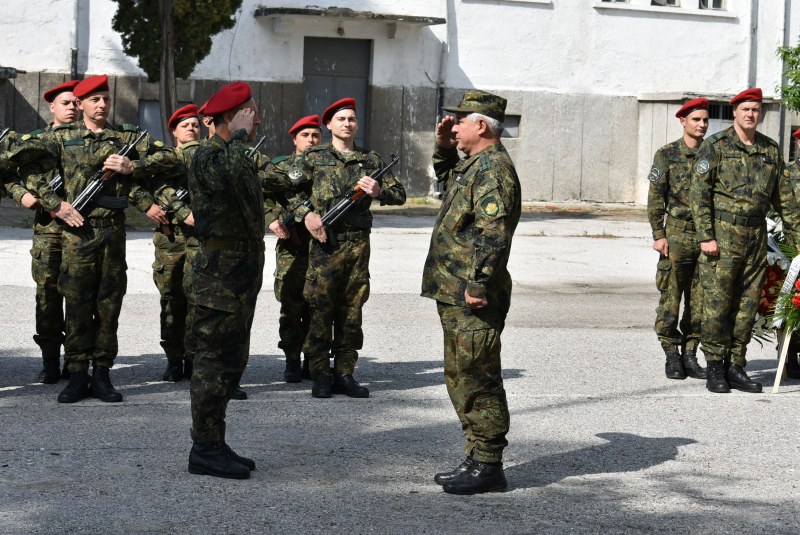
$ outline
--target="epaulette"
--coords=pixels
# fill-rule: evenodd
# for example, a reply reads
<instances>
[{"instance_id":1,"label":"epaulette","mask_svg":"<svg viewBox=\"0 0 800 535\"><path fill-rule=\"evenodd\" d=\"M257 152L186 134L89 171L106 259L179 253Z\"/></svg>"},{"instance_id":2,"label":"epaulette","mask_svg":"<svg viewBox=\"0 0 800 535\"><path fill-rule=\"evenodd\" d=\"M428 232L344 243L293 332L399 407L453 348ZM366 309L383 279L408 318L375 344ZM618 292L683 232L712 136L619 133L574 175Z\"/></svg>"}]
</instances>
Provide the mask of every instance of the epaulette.
<instances>
[{"instance_id":1,"label":"epaulette","mask_svg":"<svg viewBox=\"0 0 800 535\"><path fill-rule=\"evenodd\" d=\"M704 142L715 143L726 136L727 132L727 129L726 129L712 135L707 138L705 138Z\"/></svg>"},{"instance_id":2,"label":"epaulette","mask_svg":"<svg viewBox=\"0 0 800 535\"><path fill-rule=\"evenodd\" d=\"M128 131L135 132L139 130L139 127L135 125L127 123L123 123L122 128L124 131Z\"/></svg>"},{"instance_id":3,"label":"epaulette","mask_svg":"<svg viewBox=\"0 0 800 535\"><path fill-rule=\"evenodd\" d=\"M327 150L331 147L330 143L324 143L326 144L322 144L307 148L304 152L309 153L318 152L322 151Z\"/></svg>"},{"instance_id":4,"label":"epaulette","mask_svg":"<svg viewBox=\"0 0 800 535\"><path fill-rule=\"evenodd\" d=\"M478 160L479 168L481 171L485 171L491 168L490 156L487 152L483 151Z\"/></svg>"},{"instance_id":5,"label":"epaulette","mask_svg":"<svg viewBox=\"0 0 800 535\"><path fill-rule=\"evenodd\" d=\"M291 155L286 155L282 156L278 156L272 159L271 162L272 164L276 165L291 158Z\"/></svg>"},{"instance_id":6,"label":"epaulette","mask_svg":"<svg viewBox=\"0 0 800 535\"><path fill-rule=\"evenodd\" d=\"M759 141L777 148L779 148L779 146L777 142L771 138L758 132L757 131L757 135L758 141Z\"/></svg>"},{"instance_id":7,"label":"epaulette","mask_svg":"<svg viewBox=\"0 0 800 535\"><path fill-rule=\"evenodd\" d=\"M43 131L42 129L38 129L27 133L28 136L31 137L35 137L43 133Z\"/></svg>"}]
</instances>

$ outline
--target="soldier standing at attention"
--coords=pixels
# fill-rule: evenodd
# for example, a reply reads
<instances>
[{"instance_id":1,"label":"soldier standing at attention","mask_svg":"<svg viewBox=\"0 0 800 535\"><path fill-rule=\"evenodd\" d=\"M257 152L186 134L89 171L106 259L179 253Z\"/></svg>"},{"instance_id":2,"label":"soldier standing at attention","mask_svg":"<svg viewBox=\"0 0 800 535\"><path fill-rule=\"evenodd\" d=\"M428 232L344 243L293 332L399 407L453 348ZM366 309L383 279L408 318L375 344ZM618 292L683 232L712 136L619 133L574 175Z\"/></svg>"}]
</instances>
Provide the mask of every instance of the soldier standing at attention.
<instances>
[{"instance_id":1,"label":"soldier standing at attention","mask_svg":"<svg viewBox=\"0 0 800 535\"><path fill-rule=\"evenodd\" d=\"M510 304L512 281L507 268L513 235L521 214L520 183L513 163L501 141L506 100L498 96L478 90L466 91L459 107L443 109L456 115L446 115L435 129L436 147L433 158L435 173L445 192L440 213L435 224L423 273L422 296L436 300L444 336L444 365L446 386L466 438L466 458L455 470L436 474L434 479L447 493L470 494L503 490L508 486L501 463L510 421L501 372L501 336ZM468 156L460 161L456 148Z\"/></svg>"},{"instance_id":2,"label":"soldier standing at attention","mask_svg":"<svg viewBox=\"0 0 800 535\"><path fill-rule=\"evenodd\" d=\"M255 468L254 461L236 454L225 442L225 412L233 389L239 382L249 357L250 330L263 275L265 226L262 187L254 161L247 154L260 121L249 85L243 82L235 82L222 87L205 105L205 113L214 117L215 135L202 143L195 153L189 176L189 185L196 232L202 246L193 261L193 271L196 303L192 334L197 342L191 388L192 432L193 445L189 457L189 471L194 474L206 474L224 478L246 479Z\"/></svg>"},{"instance_id":3,"label":"soldier standing at attention","mask_svg":"<svg viewBox=\"0 0 800 535\"><path fill-rule=\"evenodd\" d=\"M703 293L704 310L702 318L701 341L708 367L707 390L717 393L727 393L732 388L750 392L761 392L763 385L750 379L745 371L747 346L750 340L761 291L765 281L767 238L765 218L770 205L782 216L786 236L793 245L798 244L798 210L791 186L789 172L785 167L777 143L756 130L762 114L762 90L754 87L737 95L730 102L733 107L734 125L706 139L698 152L692 178L691 201L697 239L702 251L699 262Z\"/></svg>"},{"instance_id":4,"label":"soldier standing at attention","mask_svg":"<svg viewBox=\"0 0 800 535\"><path fill-rule=\"evenodd\" d=\"M116 154L123 145L134 142L140 131L135 127L126 124L119 130L108 124L107 119L112 108L107 75L86 78L74 87L73 93L83 114L82 124L56 127L51 134L42 134L40 141L55 158L64 179L64 201L49 185L48 175L40 175L35 191L44 209L65 222L62 234L62 260L57 289L65 298L65 357L70 371L70 382L58 396L60 403L73 403L91 394L104 402L120 402L123 396L110 383L109 371L118 352L117 330L119 314L126 288L124 209L130 192L136 187L135 201L141 211L163 213L143 187L154 174L175 172L178 163L173 153L160 142L146 137L126 156ZM100 168L117 174L104 185L103 198L87 206L82 216L71 203L86 187L90 179ZM90 391L88 372L89 360L95 364Z\"/></svg>"},{"instance_id":5,"label":"soldier standing at attention","mask_svg":"<svg viewBox=\"0 0 800 535\"><path fill-rule=\"evenodd\" d=\"M274 289L275 297L281 304L279 323L280 347L284 352L286 359L284 379L287 383L296 383L301 381L304 374L310 374L307 358L301 367L300 353L309 327L309 307L303 296L303 290L306 278L310 234L304 225L293 224L288 229L282 222L287 215L288 201L284 193L275 193L266 198L265 210L267 227L279 238L276 244L276 263ZM306 149L319 145L321 141L321 123L318 115L310 115L299 120L288 130L296 150L292 155L274 158L267 174L281 174L291 180L292 190L302 192L307 196L311 195L311 182L302 171L301 156Z\"/></svg>"},{"instance_id":6,"label":"soldier standing at attention","mask_svg":"<svg viewBox=\"0 0 800 535\"><path fill-rule=\"evenodd\" d=\"M353 376L359 349L363 347L362 308L369 295L369 264L372 215L369 208L374 198L382 205L402 205L407 197L403 186L389 171L380 183L372 178L384 165L378 153L355 146L355 136L357 131L356 102L353 98L344 98L334 103L323 112L322 121L331 132L331 142L306 149L302 158L303 172L312 185L311 203L315 210L301 206L295 211L304 221L313 238L309 251L309 265L304 288L304 296L310 308L309 330L302 349L309 361L310 373L313 380L312 397L329 399L333 393L359 398L369 397L369 390L357 382ZM326 230L320 218L357 184L366 194L358 205L329 231L333 239L327 243ZM331 379L330 353L334 356L334 374Z\"/></svg>"},{"instance_id":7,"label":"soldier standing at attention","mask_svg":"<svg viewBox=\"0 0 800 535\"><path fill-rule=\"evenodd\" d=\"M193 235L194 219L188 200L176 197L176 191L181 188L188 188L188 175L193 154L199 145L200 123L198 108L193 103L177 109L167 123L176 142L176 152L183 165L180 173L167 179L167 183L160 187L156 193L160 205L166 210L169 224L156 227L153 238L155 249L155 261L153 265L153 278L161 296L161 343L167 358L167 367L163 375L162 380L176 382L185 377L191 378L193 353L187 354L185 344L188 308L187 292L184 288L184 277L187 270L187 242L191 240L193 252L199 244Z\"/></svg>"},{"instance_id":8,"label":"soldier standing at attention","mask_svg":"<svg viewBox=\"0 0 800 535\"><path fill-rule=\"evenodd\" d=\"M708 101L704 97L687 101L675 114L684 129L681 138L660 148L656 153L649 176L648 214L654 240L652 248L659 252L656 281L661 295L656 314L655 331L666 355L665 374L668 379L706 378L706 370L697 363L696 354L699 343L702 311L702 289L699 283L699 272L696 268L700 250L695 237L695 227L692 219L689 190L695 157L708 127ZM684 303L683 318L679 317L682 298Z\"/></svg>"}]
</instances>

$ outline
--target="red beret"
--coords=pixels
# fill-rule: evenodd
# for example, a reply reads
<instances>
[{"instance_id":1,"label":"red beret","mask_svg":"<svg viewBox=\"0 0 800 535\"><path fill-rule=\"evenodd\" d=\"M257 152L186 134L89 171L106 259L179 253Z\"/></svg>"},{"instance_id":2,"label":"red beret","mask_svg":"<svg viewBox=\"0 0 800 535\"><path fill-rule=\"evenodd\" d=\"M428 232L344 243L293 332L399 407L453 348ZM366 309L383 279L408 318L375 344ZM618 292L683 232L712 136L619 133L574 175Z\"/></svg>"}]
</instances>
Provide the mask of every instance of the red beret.
<instances>
[{"instance_id":1,"label":"red beret","mask_svg":"<svg viewBox=\"0 0 800 535\"><path fill-rule=\"evenodd\" d=\"M251 99L252 95L250 86L244 82L234 82L224 86L211 97L204 105L204 115L217 115L235 108L245 103Z\"/></svg>"},{"instance_id":2,"label":"red beret","mask_svg":"<svg viewBox=\"0 0 800 535\"><path fill-rule=\"evenodd\" d=\"M321 130L321 125L320 120L318 115L311 115L302 118L295 123L289 130L288 133L290 136L294 136L297 132L305 128L316 128Z\"/></svg>"},{"instance_id":3,"label":"red beret","mask_svg":"<svg viewBox=\"0 0 800 535\"><path fill-rule=\"evenodd\" d=\"M194 104L190 104L180 108L173 113L168 122L168 126L171 130L175 129L178 124L185 119L199 116L199 112L197 106Z\"/></svg>"},{"instance_id":4,"label":"red beret","mask_svg":"<svg viewBox=\"0 0 800 535\"><path fill-rule=\"evenodd\" d=\"M73 93L76 98L82 98L92 93L98 92L109 91L108 80L108 75L99 75L87 78L79 82L73 89Z\"/></svg>"},{"instance_id":5,"label":"red beret","mask_svg":"<svg viewBox=\"0 0 800 535\"><path fill-rule=\"evenodd\" d=\"M354 98L348 98L344 98L334 103L324 110L322 117L322 123L327 124L331 119L334 114L338 111L342 109L351 109L356 110L356 102Z\"/></svg>"},{"instance_id":6,"label":"red beret","mask_svg":"<svg viewBox=\"0 0 800 535\"><path fill-rule=\"evenodd\" d=\"M46 91L43 95L44 100L49 103L52 103L56 96L63 92L72 92L73 90L80 82L79 80L69 80Z\"/></svg>"},{"instance_id":7,"label":"red beret","mask_svg":"<svg viewBox=\"0 0 800 535\"><path fill-rule=\"evenodd\" d=\"M796 139L800 140L800 128L797 129L797 130L792 133L792 136Z\"/></svg>"},{"instance_id":8,"label":"red beret","mask_svg":"<svg viewBox=\"0 0 800 535\"><path fill-rule=\"evenodd\" d=\"M761 88L750 88L740 93L731 99L730 104L735 105L741 102L748 101L761 101L763 97Z\"/></svg>"},{"instance_id":9,"label":"red beret","mask_svg":"<svg viewBox=\"0 0 800 535\"><path fill-rule=\"evenodd\" d=\"M705 98L698 98L687 101L676 113L674 117L682 118L699 109L708 110L708 100Z\"/></svg>"}]
</instances>

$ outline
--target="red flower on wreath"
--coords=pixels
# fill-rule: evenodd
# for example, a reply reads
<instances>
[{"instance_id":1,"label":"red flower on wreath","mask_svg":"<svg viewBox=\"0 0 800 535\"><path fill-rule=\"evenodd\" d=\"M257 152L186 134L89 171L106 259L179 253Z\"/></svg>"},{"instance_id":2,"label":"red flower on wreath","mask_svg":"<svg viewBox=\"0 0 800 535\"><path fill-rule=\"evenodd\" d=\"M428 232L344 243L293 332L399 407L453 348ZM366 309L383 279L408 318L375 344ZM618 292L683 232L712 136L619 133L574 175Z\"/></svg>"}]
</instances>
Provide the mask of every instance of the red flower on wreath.
<instances>
[{"instance_id":1,"label":"red flower on wreath","mask_svg":"<svg viewBox=\"0 0 800 535\"><path fill-rule=\"evenodd\" d=\"M796 294L792 299L792 304L796 307L800 308L800 294Z\"/></svg>"},{"instance_id":2,"label":"red flower on wreath","mask_svg":"<svg viewBox=\"0 0 800 535\"><path fill-rule=\"evenodd\" d=\"M785 272L776 264L766 266L766 280L763 288L761 294L758 307L758 311L763 317L773 312L785 277ZM795 305L800 307L800 303Z\"/></svg>"},{"instance_id":3,"label":"red flower on wreath","mask_svg":"<svg viewBox=\"0 0 800 535\"><path fill-rule=\"evenodd\" d=\"M797 278L799 279L795 282L795 286L796 290L800 291L800 278Z\"/></svg>"}]
</instances>

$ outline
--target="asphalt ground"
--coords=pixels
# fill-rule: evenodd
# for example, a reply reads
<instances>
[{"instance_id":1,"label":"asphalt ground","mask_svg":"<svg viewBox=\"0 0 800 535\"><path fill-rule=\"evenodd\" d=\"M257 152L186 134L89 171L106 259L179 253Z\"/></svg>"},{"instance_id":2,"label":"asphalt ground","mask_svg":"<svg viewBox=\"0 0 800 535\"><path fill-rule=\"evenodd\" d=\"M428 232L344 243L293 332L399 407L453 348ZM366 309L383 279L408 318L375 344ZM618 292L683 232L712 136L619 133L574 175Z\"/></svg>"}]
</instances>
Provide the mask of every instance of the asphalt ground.
<instances>
[{"instance_id":1,"label":"asphalt ground","mask_svg":"<svg viewBox=\"0 0 800 535\"><path fill-rule=\"evenodd\" d=\"M420 279L434 217L417 210L378 214L372 238L371 296L364 309L365 343L355 376L372 390L370 399L311 399L309 381L294 385L282 383L283 359L277 347L278 304L271 289L274 255L269 254L253 330L251 360L241 383L251 398L228 405L228 441L239 453L255 458L259 468L248 481L235 481L188 474L186 466L191 440L188 383L160 382L165 360L158 343L158 294L150 276L154 250L148 232L131 230L128 235L128 290L120 320L120 354L110 376L126 401L109 405L93 399L62 406L54 400L64 385L35 384L41 361L33 341L34 289L30 274L30 229L0 226L0 534L326 533L592 533L799 533L800 527L797 456L799 381L786 381L778 394L769 394L777 365L774 344L750 344L748 372L766 385L764 394L709 394L700 380L670 381L663 376L663 357L652 329L658 295L654 283L656 259L644 213L639 209L540 205L526 211L513 243L510 267L515 286L503 342L503 368L512 420L504 464L510 485L508 492L468 497L447 495L432 481L433 473L452 468L463 459L463 437L443 383L441 330L433 301L419 297ZM0 208L0 222L12 210L5 201ZM276 241L267 237L268 252Z\"/></svg>"}]
</instances>

